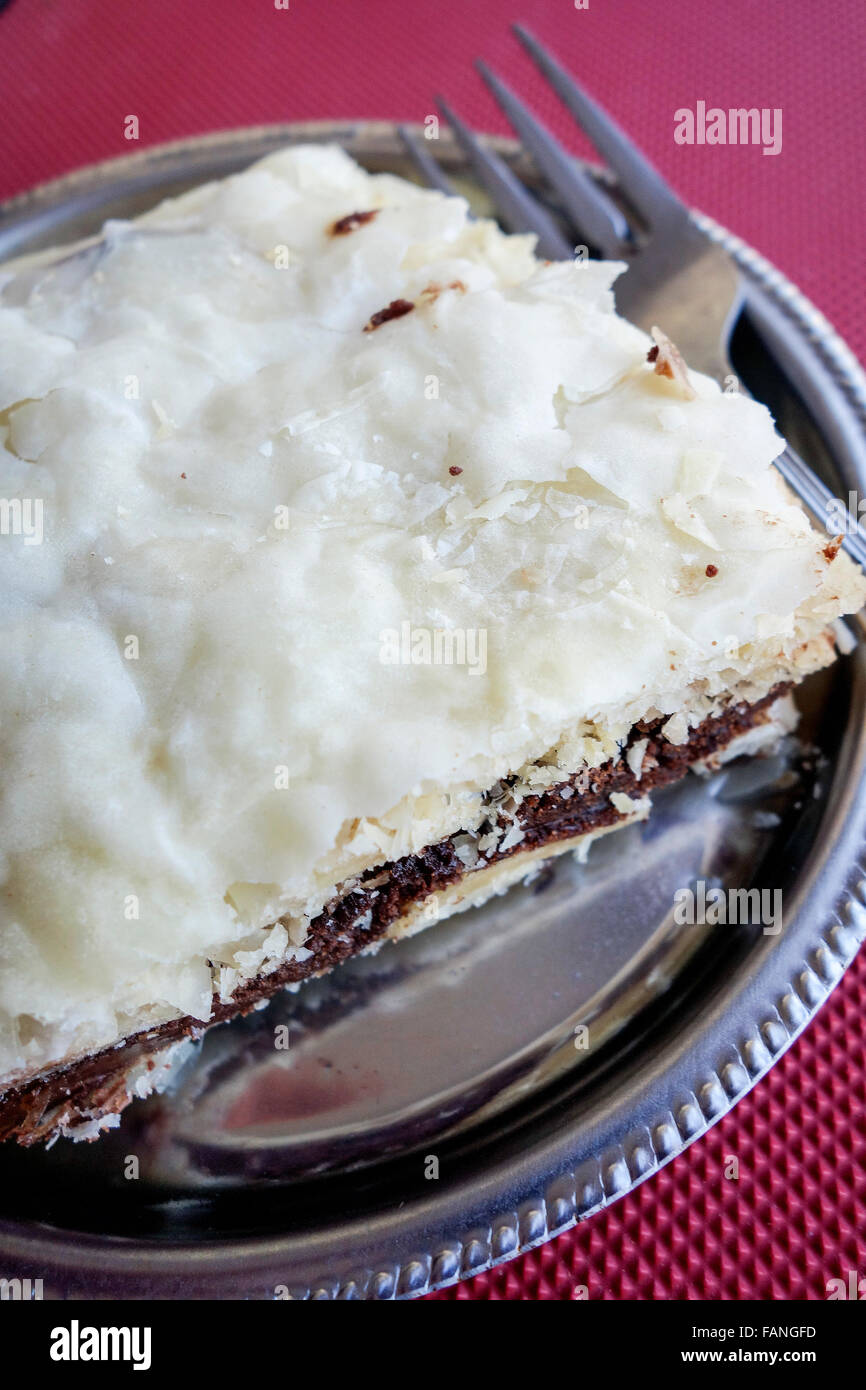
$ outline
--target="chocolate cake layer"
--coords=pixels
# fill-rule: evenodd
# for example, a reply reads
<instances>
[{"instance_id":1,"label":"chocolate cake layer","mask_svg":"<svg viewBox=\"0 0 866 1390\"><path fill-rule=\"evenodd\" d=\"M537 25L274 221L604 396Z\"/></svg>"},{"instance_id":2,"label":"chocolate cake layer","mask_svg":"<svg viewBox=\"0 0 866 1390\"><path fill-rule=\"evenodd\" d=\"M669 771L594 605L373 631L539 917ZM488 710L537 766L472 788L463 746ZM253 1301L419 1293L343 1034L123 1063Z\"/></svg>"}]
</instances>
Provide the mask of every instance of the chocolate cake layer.
<instances>
[{"instance_id":1,"label":"chocolate cake layer","mask_svg":"<svg viewBox=\"0 0 866 1390\"><path fill-rule=\"evenodd\" d=\"M126 1089L126 1074L143 1062L154 1068L153 1054L186 1037L196 1037L216 1024L246 1013L285 986L325 972L376 943L413 905L471 875L448 838L417 853L366 871L355 889L335 900L311 923L305 946L312 954L303 961L292 961L239 987L227 1003L214 996L211 1020L206 1023L187 1015L131 1037L127 1042L57 1068L0 1096L0 1140L13 1137L24 1146L43 1141L62 1125L121 1111L131 1098ZM531 850L615 825L627 818L610 803L612 793L637 798L683 777L690 767L722 749L735 738L766 720L769 707L791 687L782 683L755 704L736 704L696 727L684 744L672 744L660 734L664 720L634 726L623 752L643 739L647 740L638 776L624 756L591 772L589 788L584 790L586 773L577 773L541 794L526 796L515 814L524 839L505 850L491 852L477 867L486 867Z\"/></svg>"}]
</instances>

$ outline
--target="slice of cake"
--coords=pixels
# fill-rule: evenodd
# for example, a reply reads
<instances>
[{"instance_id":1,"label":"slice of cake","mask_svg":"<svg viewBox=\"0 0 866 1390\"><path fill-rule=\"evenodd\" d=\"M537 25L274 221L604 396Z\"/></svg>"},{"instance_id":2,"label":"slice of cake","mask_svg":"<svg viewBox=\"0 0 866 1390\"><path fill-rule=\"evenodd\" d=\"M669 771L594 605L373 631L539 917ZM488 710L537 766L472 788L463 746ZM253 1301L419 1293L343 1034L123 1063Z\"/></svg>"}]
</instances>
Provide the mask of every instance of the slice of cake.
<instances>
[{"instance_id":1,"label":"slice of cake","mask_svg":"<svg viewBox=\"0 0 866 1390\"><path fill-rule=\"evenodd\" d=\"M647 815L652 789L741 751L758 752L792 725L790 689L834 656L834 620L864 603L861 573L811 525L770 464L782 446L766 409L687 371L662 332L652 340L615 316L611 286L622 265L538 263L530 240L468 218L465 203L359 168L338 148L289 148L237 176L169 201L135 223L109 223L95 245L7 267L0 301L2 660L0 667L0 1132L27 1143L64 1132L89 1138L158 1080L178 1043L281 989L499 893L548 858Z\"/></svg>"}]
</instances>

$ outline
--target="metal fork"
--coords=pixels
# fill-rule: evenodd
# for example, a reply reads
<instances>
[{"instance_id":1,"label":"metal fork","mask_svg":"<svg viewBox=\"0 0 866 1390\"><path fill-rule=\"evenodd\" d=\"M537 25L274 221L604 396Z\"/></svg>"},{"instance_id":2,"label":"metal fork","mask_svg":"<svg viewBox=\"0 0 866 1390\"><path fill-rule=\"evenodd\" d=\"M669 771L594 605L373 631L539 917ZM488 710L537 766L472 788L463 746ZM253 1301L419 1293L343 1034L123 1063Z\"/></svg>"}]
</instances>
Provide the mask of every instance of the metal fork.
<instances>
[{"instance_id":1,"label":"metal fork","mask_svg":"<svg viewBox=\"0 0 866 1390\"><path fill-rule=\"evenodd\" d=\"M745 284L729 254L702 231L687 207L617 125L524 27L514 24L514 32L608 166L607 175L594 177L575 161L508 86L480 60L475 65L575 227L604 258L628 261L629 270L616 284L617 305L622 314L647 331L658 323L676 344L689 366L722 381L733 374L727 348L734 323L747 303L750 319L774 358L783 364L790 351L773 309L758 288ZM548 259L571 259L576 251L557 218L527 189L507 163L474 134L441 97L436 101L508 230L537 234L537 254ZM774 464L823 528L839 501L789 445ZM431 154L407 127L400 127L407 150L425 182L446 192L454 191ZM848 553L866 570L866 533L852 518L841 543Z\"/></svg>"}]
</instances>

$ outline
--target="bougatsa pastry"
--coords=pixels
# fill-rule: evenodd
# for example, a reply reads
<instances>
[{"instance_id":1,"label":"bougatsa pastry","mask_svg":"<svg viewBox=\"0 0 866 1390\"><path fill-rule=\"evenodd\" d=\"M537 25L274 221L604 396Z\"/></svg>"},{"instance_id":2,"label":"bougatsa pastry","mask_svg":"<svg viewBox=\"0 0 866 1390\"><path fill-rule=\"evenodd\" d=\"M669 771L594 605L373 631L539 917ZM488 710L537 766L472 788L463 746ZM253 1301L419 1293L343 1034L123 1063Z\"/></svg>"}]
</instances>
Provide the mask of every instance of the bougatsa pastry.
<instances>
[{"instance_id":1,"label":"bougatsa pastry","mask_svg":"<svg viewBox=\"0 0 866 1390\"><path fill-rule=\"evenodd\" d=\"M0 668L0 1132L26 1143L63 1133L90 1138L160 1080L182 1040L294 983L497 894L548 858L646 816L652 789L739 752L758 752L791 726L790 688L833 659L837 617L860 608L866 587L853 563L811 525L770 464L782 446L765 408L688 371L661 331L652 339L615 316L611 286L622 265L537 262L531 241L468 218L466 204L386 175L369 176L336 147L286 149L235 177L197 189L130 223L109 223L93 246L24 261L3 276L0 342L2 664Z\"/></svg>"}]
</instances>

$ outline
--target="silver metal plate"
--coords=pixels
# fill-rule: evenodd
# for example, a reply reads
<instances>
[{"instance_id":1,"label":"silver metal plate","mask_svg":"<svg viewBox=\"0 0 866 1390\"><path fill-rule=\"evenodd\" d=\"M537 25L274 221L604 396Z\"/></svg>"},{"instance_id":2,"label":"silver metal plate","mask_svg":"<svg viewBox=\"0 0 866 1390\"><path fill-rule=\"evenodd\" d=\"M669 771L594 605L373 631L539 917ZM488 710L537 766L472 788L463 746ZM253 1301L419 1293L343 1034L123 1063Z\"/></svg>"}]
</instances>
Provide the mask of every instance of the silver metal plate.
<instances>
[{"instance_id":1,"label":"silver metal plate","mask_svg":"<svg viewBox=\"0 0 866 1390\"><path fill-rule=\"evenodd\" d=\"M130 1107L120 1128L93 1145L58 1144L48 1151L0 1148L0 1267L5 1275L40 1277L55 1296L176 1297L338 1297L387 1298L413 1295L515 1256L628 1192L730 1109L789 1045L836 983L866 931L863 697L866 657L861 648L805 688L801 734L776 759L733 766L704 781L694 778L657 796L653 818L596 844L586 864L567 863L482 908L275 999L266 1010L208 1034L166 1095ZM371 169L409 172L393 126L358 124L275 127L206 137L84 170L0 208L0 259L90 234L107 217L126 217L187 186L231 172L291 139L337 140ZM820 316L773 268L706 219L700 219L771 292L817 383L838 402L834 440L818 438L799 401L776 379L746 331L734 345L738 370L839 495L862 488L866 450L866 378ZM673 894L698 879L733 887L781 889L785 924L777 935L755 927L676 925ZM436 150L452 175L466 175L459 152L445 134ZM533 175L508 141L494 141L531 181ZM289 1050L273 1046L280 1023L289 1029ZM802 762L803 741L820 750Z\"/></svg>"}]
</instances>

